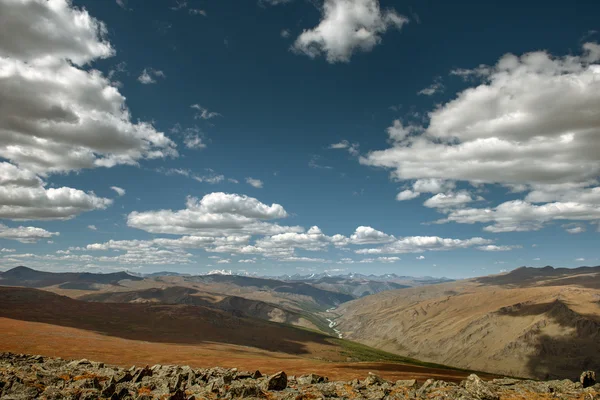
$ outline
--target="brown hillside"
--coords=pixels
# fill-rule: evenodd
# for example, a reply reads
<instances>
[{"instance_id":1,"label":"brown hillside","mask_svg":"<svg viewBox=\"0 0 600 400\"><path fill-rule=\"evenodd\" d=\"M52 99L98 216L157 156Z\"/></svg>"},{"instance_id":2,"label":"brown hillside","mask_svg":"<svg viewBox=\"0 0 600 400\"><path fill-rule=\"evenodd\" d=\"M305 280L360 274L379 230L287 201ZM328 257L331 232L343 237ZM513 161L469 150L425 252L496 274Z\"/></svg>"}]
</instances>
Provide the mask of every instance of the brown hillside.
<instances>
[{"instance_id":1,"label":"brown hillside","mask_svg":"<svg viewBox=\"0 0 600 400\"><path fill-rule=\"evenodd\" d=\"M510 285L480 284L481 280L460 282L386 292L344 304L335 311L340 314L338 327L346 338L399 354L454 366L510 375L539 378L558 377L574 378L584 369L600 370L600 305L600 291L588 287L592 285L588 276L586 287L572 285L548 286L547 280L541 281L537 287L529 277L527 285L520 285L512 279ZM564 281L565 275L555 276ZM578 280L577 275L568 278Z\"/></svg>"}]
</instances>

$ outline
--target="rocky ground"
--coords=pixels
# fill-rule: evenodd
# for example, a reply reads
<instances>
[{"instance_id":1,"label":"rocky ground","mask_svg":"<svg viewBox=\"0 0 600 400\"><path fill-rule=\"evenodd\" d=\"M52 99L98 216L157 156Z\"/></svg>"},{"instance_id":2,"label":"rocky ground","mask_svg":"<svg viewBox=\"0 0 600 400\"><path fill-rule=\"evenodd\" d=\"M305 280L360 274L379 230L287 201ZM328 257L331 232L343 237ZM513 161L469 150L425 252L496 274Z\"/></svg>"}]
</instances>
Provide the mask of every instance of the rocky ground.
<instances>
[{"instance_id":1,"label":"rocky ground","mask_svg":"<svg viewBox=\"0 0 600 400\"><path fill-rule=\"evenodd\" d=\"M283 372L264 377L259 371L243 371L221 368L195 369L185 366L163 366L120 368L86 360L69 361L57 358L8 353L0 353L0 399L7 399L112 399L155 399L178 400L228 398L301 399L341 398L346 399L452 399L475 400L578 399L600 399L600 384L596 384L594 372L585 372L578 383L568 380L542 382L525 380L501 379L485 382L473 374L459 384L429 379L420 383L413 380L389 382L375 375L369 375L363 380L355 380L348 382L329 382L326 377L311 375L296 377L288 376Z\"/></svg>"}]
</instances>

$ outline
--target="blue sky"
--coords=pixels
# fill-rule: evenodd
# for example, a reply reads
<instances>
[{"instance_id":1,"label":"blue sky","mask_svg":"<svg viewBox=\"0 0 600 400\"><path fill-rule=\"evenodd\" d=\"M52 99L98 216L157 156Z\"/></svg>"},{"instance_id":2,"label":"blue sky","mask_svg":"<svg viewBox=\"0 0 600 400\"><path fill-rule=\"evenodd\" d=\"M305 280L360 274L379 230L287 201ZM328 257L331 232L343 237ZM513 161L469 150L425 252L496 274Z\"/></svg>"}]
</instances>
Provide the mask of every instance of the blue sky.
<instances>
[{"instance_id":1,"label":"blue sky","mask_svg":"<svg viewBox=\"0 0 600 400\"><path fill-rule=\"evenodd\" d=\"M7 105L0 110L0 268L24 265L51 270L130 270L143 273L164 270L198 273L221 269L271 275L332 271L468 277L521 267L598 265L598 222L600 218L600 52L597 2L466 2L358 0L128 1L0 0L0 102Z\"/></svg>"}]
</instances>

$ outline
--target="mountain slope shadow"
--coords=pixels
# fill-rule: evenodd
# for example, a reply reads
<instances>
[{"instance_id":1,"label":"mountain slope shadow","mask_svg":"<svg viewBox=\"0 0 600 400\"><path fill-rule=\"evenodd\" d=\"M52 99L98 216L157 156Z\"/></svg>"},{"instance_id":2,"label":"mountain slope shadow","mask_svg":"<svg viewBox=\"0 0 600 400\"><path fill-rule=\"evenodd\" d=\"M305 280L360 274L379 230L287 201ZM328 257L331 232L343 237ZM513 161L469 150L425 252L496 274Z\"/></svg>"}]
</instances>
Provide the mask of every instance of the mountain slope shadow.
<instances>
[{"instance_id":1,"label":"mountain slope shadow","mask_svg":"<svg viewBox=\"0 0 600 400\"><path fill-rule=\"evenodd\" d=\"M196 345L209 342L213 342L254 347L259 349L298 355L311 353L310 347L316 347L320 351L335 350L335 346L326 341L328 336L313 332L271 322L235 316L230 313L199 306L107 303L90 303L35 289L8 287L0 287L0 317L57 325L86 330L126 339L154 342Z\"/></svg>"},{"instance_id":2,"label":"mountain slope shadow","mask_svg":"<svg viewBox=\"0 0 600 400\"><path fill-rule=\"evenodd\" d=\"M499 314L515 317L533 315L542 315L546 317L536 324L535 329L529 334L525 335L522 339L532 346L534 350L529 353L527 364L530 375L540 379L568 378L577 380L579 374L572 371L596 370L600 372L600 322L597 316L580 314L569 308L567 304L559 300L553 302L537 304L520 303L509 307L504 307L498 311ZM562 327L561 334L555 335L548 334L547 330L552 329L552 325Z\"/></svg>"}]
</instances>

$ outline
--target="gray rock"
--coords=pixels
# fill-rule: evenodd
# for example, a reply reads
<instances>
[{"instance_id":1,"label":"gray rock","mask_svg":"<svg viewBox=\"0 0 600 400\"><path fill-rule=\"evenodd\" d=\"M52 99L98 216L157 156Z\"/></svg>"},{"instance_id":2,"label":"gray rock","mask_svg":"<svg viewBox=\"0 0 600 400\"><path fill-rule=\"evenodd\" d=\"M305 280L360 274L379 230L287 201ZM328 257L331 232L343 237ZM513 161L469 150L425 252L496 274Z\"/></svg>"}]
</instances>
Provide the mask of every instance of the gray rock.
<instances>
[{"instance_id":1,"label":"gray rock","mask_svg":"<svg viewBox=\"0 0 600 400\"><path fill-rule=\"evenodd\" d=\"M387 382L387 381L377 375L373 373L369 372L368 376L367 377L363 382L365 386L381 385Z\"/></svg>"},{"instance_id":2,"label":"gray rock","mask_svg":"<svg viewBox=\"0 0 600 400\"><path fill-rule=\"evenodd\" d=\"M473 395L477 398L481 400L499 400L499 395L491 390L489 386L475 374L471 374L466 381L463 381L463 386L467 392Z\"/></svg>"},{"instance_id":3,"label":"gray rock","mask_svg":"<svg viewBox=\"0 0 600 400\"><path fill-rule=\"evenodd\" d=\"M320 383L324 383L328 382L328 378L315 374L310 374L308 375L304 375L297 378L296 379L297 383L301 385L307 385Z\"/></svg>"},{"instance_id":4,"label":"gray rock","mask_svg":"<svg viewBox=\"0 0 600 400\"><path fill-rule=\"evenodd\" d=\"M395 382L395 386L397 387L410 388L412 389L417 387L417 382L415 379L412 379L408 380L398 380Z\"/></svg>"}]
</instances>

